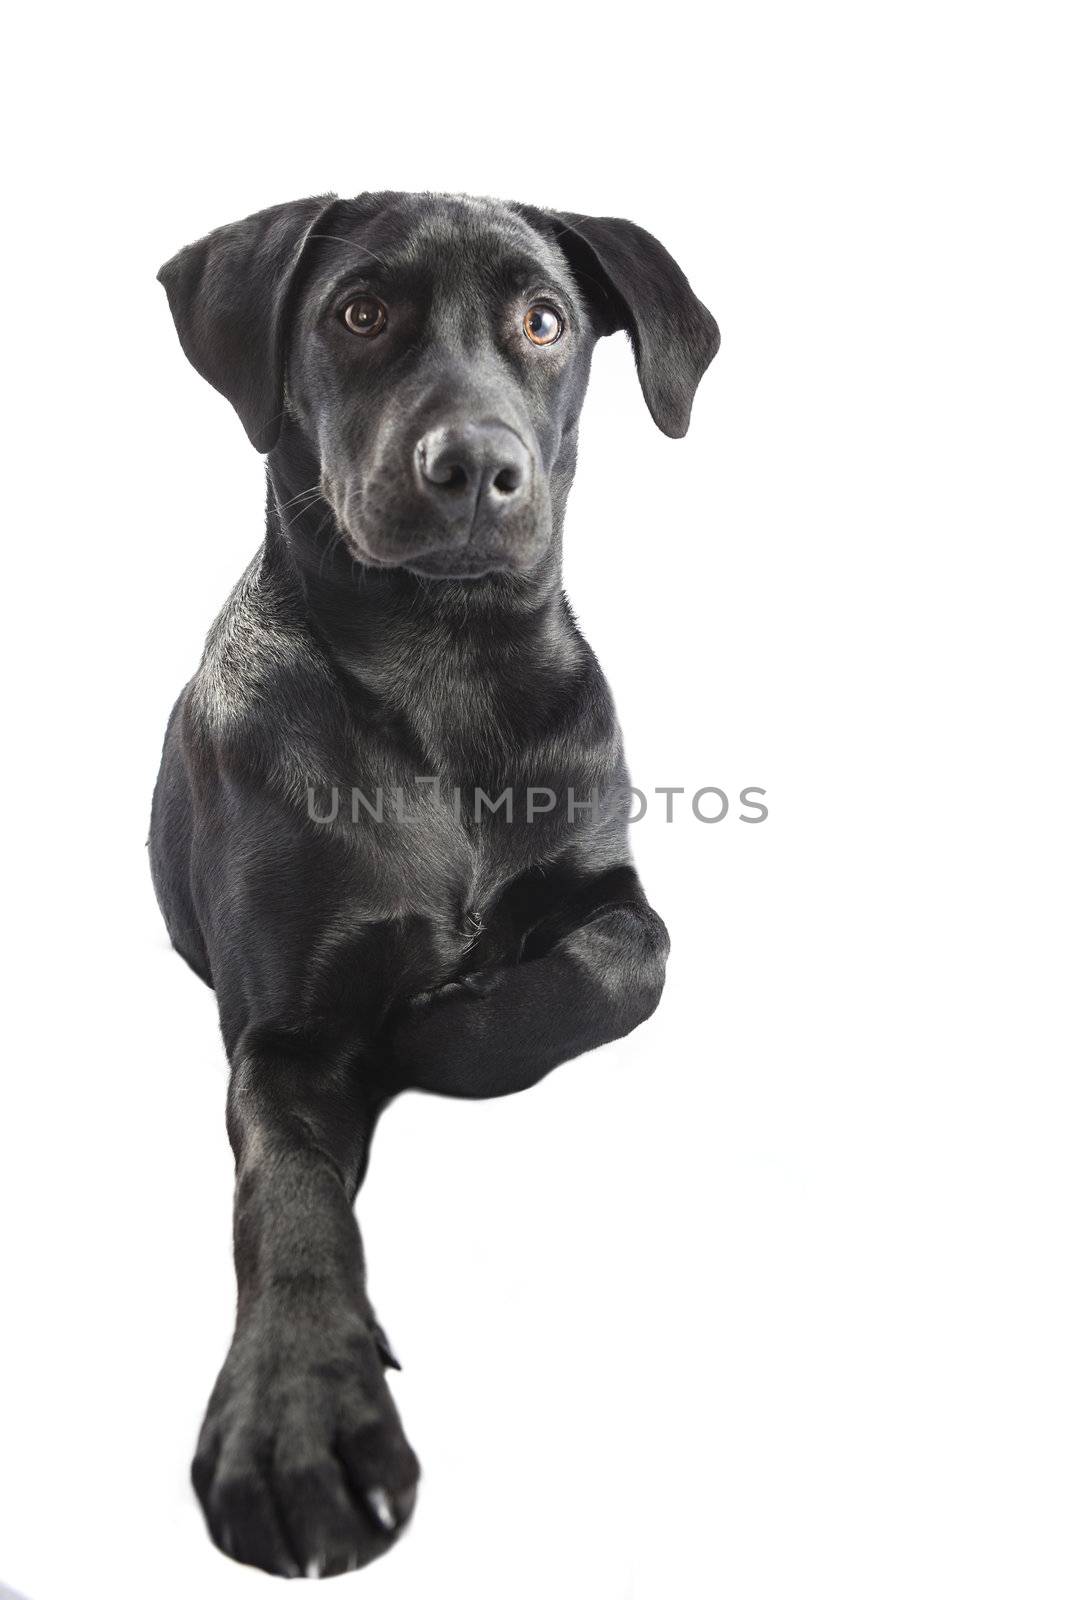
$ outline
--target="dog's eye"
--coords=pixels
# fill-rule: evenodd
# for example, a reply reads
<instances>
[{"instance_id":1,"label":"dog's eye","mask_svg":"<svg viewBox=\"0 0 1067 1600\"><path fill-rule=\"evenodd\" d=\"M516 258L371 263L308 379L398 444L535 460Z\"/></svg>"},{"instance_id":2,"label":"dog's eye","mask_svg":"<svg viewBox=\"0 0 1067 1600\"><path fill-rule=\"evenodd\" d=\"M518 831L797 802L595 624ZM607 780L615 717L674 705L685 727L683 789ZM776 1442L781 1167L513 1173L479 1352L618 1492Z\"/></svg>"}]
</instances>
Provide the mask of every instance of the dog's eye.
<instances>
[{"instance_id":1,"label":"dog's eye","mask_svg":"<svg viewBox=\"0 0 1067 1600\"><path fill-rule=\"evenodd\" d=\"M523 326L526 337L536 345L548 345L558 340L563 331L563 318L553 307L544 303L537 303L530 307L524 315Z\"/></svg>"},{"instance_id":2,"label":"dog's eye","mask_svg":"<svg viewBox=\"0 0 1067 1600\"><path fill-rule=\"evenodd\" d=\"M374 297L364 295L355 299L346 306L343 316L343 320L350 331L361 336L375 336L384 329L386 322L386 307Z\"/></svg>"}]
</instances>

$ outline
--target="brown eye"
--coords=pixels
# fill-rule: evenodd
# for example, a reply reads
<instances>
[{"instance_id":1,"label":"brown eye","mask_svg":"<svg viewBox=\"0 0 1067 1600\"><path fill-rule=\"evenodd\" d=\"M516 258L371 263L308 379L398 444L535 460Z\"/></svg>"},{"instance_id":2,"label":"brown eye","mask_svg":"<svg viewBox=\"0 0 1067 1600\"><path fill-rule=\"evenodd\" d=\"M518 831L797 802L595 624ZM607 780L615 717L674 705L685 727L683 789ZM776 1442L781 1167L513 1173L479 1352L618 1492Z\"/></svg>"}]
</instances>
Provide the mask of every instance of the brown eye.
<instances>
[{"instance_id":1,"label":"brown eye","mask_svg":"<svg viewBox=\"0 0 1067 1600\"><path fill-rule=\"evenodd\" d=\"M536 345L548 345L558 340L563 330L562 316L553 307L539 302L528 309L523 320L523 326L526 337Z\"/></svg>"},{"instance_id":2,"label":"brown eye","mask_svg":"<svg viewBox=\"0 0 1067 1600\"><path fill-rule=\"evenodd\" d=\"M380 333L386 325L386 308L380 301L371 296L360 296L348 304L344 312L344 321L349 330L358 335L371 337Z\"/></svg>"}]
</instances>

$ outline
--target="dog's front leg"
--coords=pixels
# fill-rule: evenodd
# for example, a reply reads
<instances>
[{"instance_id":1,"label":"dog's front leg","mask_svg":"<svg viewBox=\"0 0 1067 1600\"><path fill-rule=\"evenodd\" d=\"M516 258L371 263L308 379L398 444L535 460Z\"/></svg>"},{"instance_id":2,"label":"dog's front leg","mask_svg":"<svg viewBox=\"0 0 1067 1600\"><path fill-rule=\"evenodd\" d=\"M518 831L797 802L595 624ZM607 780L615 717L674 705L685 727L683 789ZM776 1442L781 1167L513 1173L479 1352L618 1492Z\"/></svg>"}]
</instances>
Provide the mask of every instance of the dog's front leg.
<instances>
[{"instance_id":1,"label":"dog's front leg","mask_svg":"<svg viewBox=\"0 0 1067 1600\"><path fill-rule=\"evenodd\" d=\"M481 969L406 1001L395 1015L389 1040L391 1081L395 1088L413 1087L453 1096L479 1098L510 1094L535 1084L559 1063L629 1033L655 1010L663 985L669 941L663 922L647 903L632 870L627 868L593 881L579 898L563 903L527 936L522 961Z\"/></svg>"},{"instance_id":2,"label":"dog's front leg","mask_svg":"<svg viewBox=\"0 0 1067 1600\"><path fill-rule=\"evenodd\" d=\"M411 1513L419 1471L384 1379L374 1319L365 1291L362 1244L351 1206L365 1167L377 1108L348 1063L330 1063L309 1050L268 1038L242 1041L234 1055L227 1119L237 1167L234 1235L239 1307L233 1343L211 1397L193 1468L194 1483L215 1542L233 1558L282 1575L332 1575L366 1563L387 1549Z\"/></svg>"}]
</instances>

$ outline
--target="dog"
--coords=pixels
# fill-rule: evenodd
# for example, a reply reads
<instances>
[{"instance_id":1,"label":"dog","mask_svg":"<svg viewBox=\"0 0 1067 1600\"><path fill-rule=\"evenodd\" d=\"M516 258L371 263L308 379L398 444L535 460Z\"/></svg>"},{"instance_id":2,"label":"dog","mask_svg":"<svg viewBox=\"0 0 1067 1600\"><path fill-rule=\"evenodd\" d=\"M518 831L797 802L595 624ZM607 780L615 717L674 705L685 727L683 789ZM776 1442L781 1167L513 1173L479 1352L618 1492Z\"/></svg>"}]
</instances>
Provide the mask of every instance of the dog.
<instances>
[{"instance_id":1,"label":"dog","mask_svg":"<svg viewBox=\"0 0 1067 1600\"><path fill-rule=\"evenodd\" d=\"M635 873L627 838L628 775L610 692L561 590L561 532L593 348L599 337L626 330L649 413L667 436L685 435L695 391L719 344L718 327L662 244L634 223L464 197L383 193L298 199L220 228L178 253L159 270L182 347L195 369L230 401L267 468L265 540L209 634L201 665L171 713L152 810L149 858L172 945L216 994L230 1073L226 1120L236 1162L234 1239L239 1302L233 1342L211 1397L193 1463L193 1483L214 1542L232 1558L281 1576L331 1576L366 1564L392 1546L412 1515L419 1472L384 1374L396 1361L370 1302L354 1206L380 1111L405 1088L475 1098L523 1091L564 1061L629 1033L657 1007L670 942Z\"/></svg>"}]
</instances>

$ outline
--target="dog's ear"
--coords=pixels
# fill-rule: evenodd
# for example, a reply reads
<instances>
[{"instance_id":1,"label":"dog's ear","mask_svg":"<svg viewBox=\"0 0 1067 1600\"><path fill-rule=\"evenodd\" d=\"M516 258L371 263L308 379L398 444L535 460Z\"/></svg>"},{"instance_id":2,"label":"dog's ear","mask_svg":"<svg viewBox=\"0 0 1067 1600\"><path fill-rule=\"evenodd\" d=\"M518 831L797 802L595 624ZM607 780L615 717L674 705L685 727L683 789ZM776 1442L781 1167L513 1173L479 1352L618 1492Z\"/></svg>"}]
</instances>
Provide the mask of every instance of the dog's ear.
<instances>
[{"instance_id":1,"label":"dog's ear","mask_svg":"<svg viewBox=\"0 0 1067 1600\"><path fill-rule=\"evenodd\" d=\"M278 441L284 407L285 360L288 312L305 241L336 197L329 194L275 206L218 229L180 251L157 274L165 289L183 350L196 370L233 404L254 447L265 453Z\"/></svg>"},{"instance_id":2,"label":"dog's ear","mask_svg":"<svg viewBox=\"0 0 1067 1600\"><path fill-rule=\"evenodd\" d=\"M543 212L521 205L526 220L551 235L567 259L600 334L609 334L625 328L632 342L642 391L653 419L664 433L676 439L686 434L696 387L719 347L720 337L715 319L694 294L682 269L656 238L638 225L622 219L589 217L563 212Z\"/></svg>"}]
</instances>

